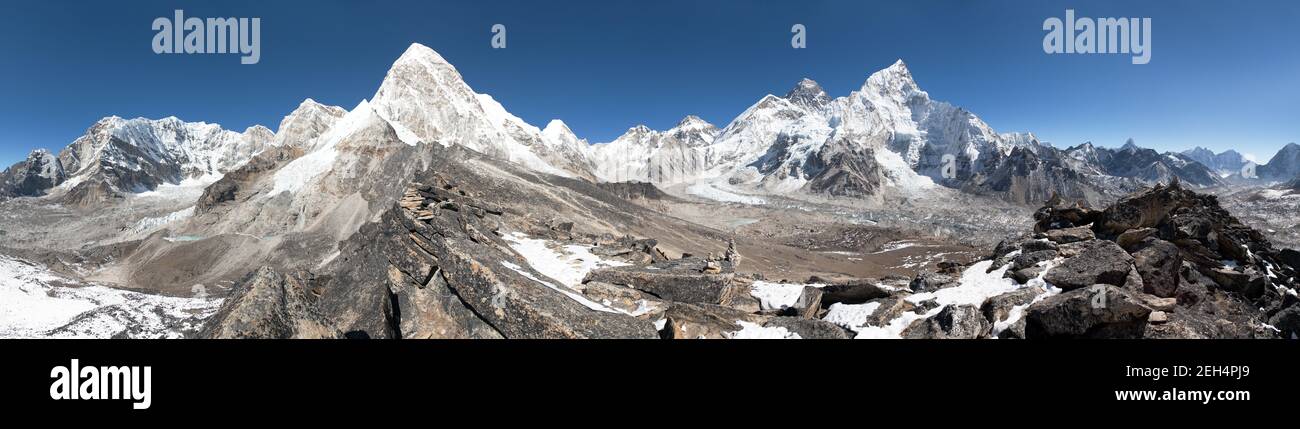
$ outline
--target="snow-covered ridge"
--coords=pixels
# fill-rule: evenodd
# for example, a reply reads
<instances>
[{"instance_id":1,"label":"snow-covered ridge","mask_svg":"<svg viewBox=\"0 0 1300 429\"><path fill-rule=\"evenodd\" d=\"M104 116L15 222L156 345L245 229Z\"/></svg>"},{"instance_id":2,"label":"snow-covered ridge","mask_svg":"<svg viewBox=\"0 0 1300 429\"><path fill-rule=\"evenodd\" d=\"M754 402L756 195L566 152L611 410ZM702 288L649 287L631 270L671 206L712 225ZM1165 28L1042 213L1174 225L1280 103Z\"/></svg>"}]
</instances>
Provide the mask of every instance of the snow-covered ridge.
<instances>
[{"instance_id":1,"label":"snow-covered ridge","mask_svg":"<svg viewBox=\"0 0 1300 429\"><path fill-rule=\"evenodd\" d=\"M591 151L596 177L603 181L614 182L636 181L663 184L690 182L700 178L713 162L713 144L718 131L713 125L693 114L684 118L674 127L664 131L657 131L643 125L633 127L612 142L592 146Z\"/></svg>"}]
</instances>

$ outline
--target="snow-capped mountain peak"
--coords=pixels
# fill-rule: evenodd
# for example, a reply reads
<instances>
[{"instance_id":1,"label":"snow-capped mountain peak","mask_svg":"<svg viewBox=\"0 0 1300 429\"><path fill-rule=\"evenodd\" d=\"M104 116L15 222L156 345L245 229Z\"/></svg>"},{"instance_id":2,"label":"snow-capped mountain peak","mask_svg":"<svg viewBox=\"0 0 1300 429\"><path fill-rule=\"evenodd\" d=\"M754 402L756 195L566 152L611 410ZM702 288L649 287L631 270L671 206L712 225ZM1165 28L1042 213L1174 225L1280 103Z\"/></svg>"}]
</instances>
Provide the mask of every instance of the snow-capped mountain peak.
<instances>
[{"instance_id":1,"label":"snow-capped mountain peak","mask_svg":"<svg viewBox=\"0 0 1300 429\"><path fill-rule=\"evenodd\" d=\"M929 99L928 93L920 89L903 60L899 59L890 66L870 75L861 90L867 93L891 97L898 103L906 103L915 98Z\"/></svg>"},{"instance_id":2,"label":"snow-capped mountain peak","mask_svg":"<svg viewBox=\"0 0 1300 429\"><path fill-rule=\"evenodd\" d=\"M310 142L322 134L347 113L347 110L337 106L330 106L321 104L308 97L298 107L281 121L277 134L277 145L287 145L295 147L308 147Z\"/></svg>"},{"instance_id":3,"label":"snow-capped mountain peak","mask_svg":"<svg viewBox=\"0 0 1300 429\"><path fill-rule=\"evenodd\" d=\"M566 139L571 136L576 139L576 135L572 131L561 119L552 119L542 131L542 136L550 138L562 138Z\"/></svg>"},{"instance_id":4,"label":"snow-capped mountain peak","mask_svg":"<svg viewBox=\"0 0 1300 429\"><path fill-rule=\"evenodd\" d=\"M411 45L391 67L371 102L376 113L391 124L404 141L413 144L420 142L436 142L445 146L456 144L542 172L571 177L588 175L585 163L569 154L552 152L543 142L541 130L508 113L504 107L492 97L474 92L464 81L458 71L440 55L428 47L416 43Z\"/></svg>"},{"instance_id":5,"label":"snow-capped mountain peak","mask_svg":"<svg viewBox=\"0 0 1300 429\"><path fill-rule=\"evenodd\" d=\"M794 103L803 106L813 108L820 108L830 102L831 99L818 83L808 78L803 78L783 97Z\"/></svg>"},{"instance_id":6,"label":"snow-capped mountain peak","mask_svg":"<svg viewBox=\"0 0 1300 429\"><path fill-rule=\"evenodd\" d=\"M681 130L696 130L708 128L712 128L714 126L696 115L688 115L678 122L677 125L672 129Z\"/></svg>"},{"instance_id":7,"label":"snow-capped mountain peak","mask_svg":"<svg viewBox=\"0 0 1300 429\"><path fill-rule=\"evenodd\" d=\"M452 65L433 49L420 43L412 43L395 62L396 64L411 63L416 63L422 65L436 67L440 68L445 67L455 69Z\"/></svg>"},{"instance_id":8,"label":"snow-capped mountain peak","mask_svg":"<svg viewBox=\"0 0 1300 429\"><path fill-rule=\"evenodd\" d=\"M1132 138L1129 138L1121 148L1120 151L1127 151L1131 152L1143 149L1142 147L1138 146Z\"/></svg>"}]
</instances>

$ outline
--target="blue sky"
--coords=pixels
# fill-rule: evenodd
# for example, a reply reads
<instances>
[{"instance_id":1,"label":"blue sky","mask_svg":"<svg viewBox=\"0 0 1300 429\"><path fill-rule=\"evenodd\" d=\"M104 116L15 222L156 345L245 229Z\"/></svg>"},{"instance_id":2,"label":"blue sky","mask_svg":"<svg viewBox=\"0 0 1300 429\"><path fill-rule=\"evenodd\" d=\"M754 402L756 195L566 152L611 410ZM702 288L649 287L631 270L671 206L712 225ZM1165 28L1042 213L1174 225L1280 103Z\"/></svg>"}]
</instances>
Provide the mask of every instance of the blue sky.
<instances>
[{"instance_id":1,"label":"blue sky","mask_svg":"<svg viewBox=\"0 0 1300 429\"><path fill-rule=\"evenodd\" d=\"M818 81L834 97L861 87L868 75L902 57L930 96L970 109L999 131L1031 131L1061 147L1089 140L1112 147L1131 137L1144 146L1170 150L1202 145L1216 150L1235 149L1266 159L1285 143L1300 140L1300 33L1293 29L1300 16L1300 2L1290 1L744 1L480 1L220 1L171 2L149 1L4 1L0 5L0 162L8 166L36 147L60 150L102 116L180 117L185 120L215 122L236 131L258 123L272 128L305 97L349 108L374 93L390 65L412 41L427 44L453 63L476 91L494 95L509 111L540 127L553 118L563 119L580 136L597 143L610 140L638 123L664 130L691 113L722 126L766 93L782 94L804 76ZM242 66L234 55L155 55L150 48L152 20L179 8L196 17L262 17L261 63ZM1044 18L1062 16L1067 7L1086 17L1152 17L1153 47L1151 63L1136 66L1124 55L1046 55L1042 50ZM799 22L808 28L808 49L790 49L790 27ZM492 50L490 27L497 22L507 25L508 49Z\"/></svg>"}]
</instances>

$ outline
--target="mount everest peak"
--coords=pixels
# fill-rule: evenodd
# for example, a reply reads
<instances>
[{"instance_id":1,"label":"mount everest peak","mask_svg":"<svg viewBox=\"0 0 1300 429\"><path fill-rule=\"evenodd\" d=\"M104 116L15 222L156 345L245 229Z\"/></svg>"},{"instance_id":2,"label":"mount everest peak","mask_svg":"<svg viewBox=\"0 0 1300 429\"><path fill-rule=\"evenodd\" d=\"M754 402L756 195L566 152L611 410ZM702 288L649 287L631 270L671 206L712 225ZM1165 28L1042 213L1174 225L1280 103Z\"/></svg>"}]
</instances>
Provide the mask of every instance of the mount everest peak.
<instances>
[{"instance_id":1,"label":"mount everest peak","mask_svg":"<svg viewBox=\"0 0 1300 429\"><path fill-rule=\"evenodd\" d=\"M829 103L831 99L818 83L810 79L804 78L793 87L784 97L786 99L796 104L811 108L818 108Z\"/></svg>"}]
</instances>

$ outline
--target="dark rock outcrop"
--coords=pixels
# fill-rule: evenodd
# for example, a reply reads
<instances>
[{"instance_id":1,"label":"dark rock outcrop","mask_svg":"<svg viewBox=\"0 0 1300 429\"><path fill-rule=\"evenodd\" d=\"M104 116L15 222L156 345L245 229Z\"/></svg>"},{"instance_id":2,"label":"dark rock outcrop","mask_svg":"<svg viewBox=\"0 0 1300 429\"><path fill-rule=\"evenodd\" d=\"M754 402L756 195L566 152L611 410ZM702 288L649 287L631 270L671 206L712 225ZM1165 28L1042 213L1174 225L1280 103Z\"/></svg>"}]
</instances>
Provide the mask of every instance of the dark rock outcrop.
<instances>
[{"instance_id":1,"label":"dark rock outcrop","mask_svg":"<svg viewBox=\"0 0 1300 429\"><path fill-rule=\"evenodd\" d=\"M1133 258L1115 243L1110 241L1097 240L1088 243L1086 249L1076 255L1066 259L1059 265L1046 273L1044 280L1053 285L1062 289L1069 290L1077 289L1097 284L1108 284L1118 286L1124 285L1126 278L1132 267Z\"/></svg>"},{"instance_id":2,"label":"dark rock outcrop","mask_svg":"<svg viewBox=\"0 0 1300 429\"><path fill-rule=\"evenodd\" d=\"M1275 325L1286 322L1296 303L1298 253L1290 249L1275 250L1262 234L1238 221L1219 205L1216 197L1184 189L1177 179L1168 185L1162 185L1122 198L1102 211L1052 200L1036 213L1036 231L1045 236L1079 235L1075 232L1087 227L1097 239L1061 244L1058 252L1067 258L1043 276L1046 283L1072 292L1044 299L1031 306L1027 316L1026 336L1033 337L1269 338L1288 335L1286 330ZM1105 293L1113 305L1103 308L1088 303L1085 292ZM1000 252L1008 255L1012 246L999 246ZM1001 256L999 262L1010 262L1009 257Z\"/></svg>"},{"instance_id":3,"label":"dark rock outcrop","mask_svg":"<svg viewBox=\"0 0 1300 429\"><path fill-rule=\"evenodd\" d=\"M584 278L583 283L593 282L601 282L627 286L653 295L661 299L679 302L703 304L717 304L721 302L724 292L731 283L735 273L728 261L708 261L702 258L692 257L662 262L646 266L629 266L606 268L593 270ZM710 264L715 264L717 272L710 269Z\"/></svg>"},{"instance_id":4,"label":"dark rock outcrop","mask_svg":"<svg viewBox=\"0 0 1300 429\"><path fill-rule=\"evenodd\" d=\"M1133 293L1111 285L1095 285L1090 287L1070 291L1038 301L1027 308L1025 334L1027 339L1044 338L1141 338L1151 310L1140 302Z\"/></svg>"},{"instance_id":5,"label":"dark rock outcrop","mask_svg":"<svg viewBox=\"0 0 1300 429\"><path fill-rule=\"evenodd\" d=\"M312 291L315 281L309 273L299 272L283 275L268 267L263 267L238 283L216 314L207 321L198 336L205 338L239 339L244 338L276 339L293 338L340 338L342 333L318 310Z\"/></svg>"},{"instance_id":6,"label":"dark rock outcrop","mask_svg":"<svg viewBox=\"0 0 1300 429\"><path fill-rule=\"evenodd\" d=\"M433 185L413 184L399 203L381 215L379 220L368 224L341 246L340 255L326 268L333 276L322 288L321 308L348 336L376 338L653 338L659 337L651 322L589 300L577 292L531 269L498 234L504 212L436 172L428 178Z\"/></svg>"}]
</instances>

